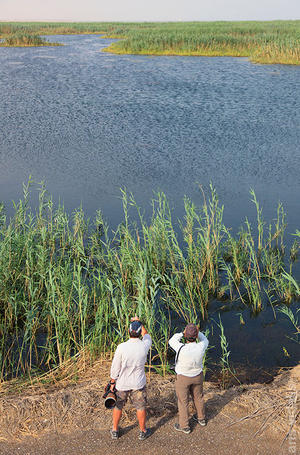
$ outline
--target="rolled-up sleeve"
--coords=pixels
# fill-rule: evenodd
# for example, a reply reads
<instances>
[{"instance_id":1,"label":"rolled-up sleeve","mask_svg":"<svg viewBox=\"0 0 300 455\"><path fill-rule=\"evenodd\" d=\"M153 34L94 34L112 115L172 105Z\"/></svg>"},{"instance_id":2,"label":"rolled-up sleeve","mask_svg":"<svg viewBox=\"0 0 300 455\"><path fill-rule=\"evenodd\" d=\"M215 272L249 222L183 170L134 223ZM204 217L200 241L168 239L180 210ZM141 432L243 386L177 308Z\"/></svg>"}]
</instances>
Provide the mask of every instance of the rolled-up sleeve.
<instances>
[{"instance_id":1,"label":"rolled-up sleeve","mask_svg":"<svg viewBox=\"0 0 300 455\"><path fill-rule=\"evenodd\" d=\"M169 343L170 346L176 353L179 349L183 344L183 343L179 341L182 339L183 335L182 331L181 333L176 333L170 338Z\"/></svg>"},{"instance_id":2,"label":"rolled-up sleeve","mask_svg":"<svg viewBox=\"0 0 300 455\"><path fill-rule=\"evenodd\" d=\"M202 345L204 350L206 350L208 346L209 342L207 338L204 334L199 331L198 338Z\"/></svg>"},{"instance_id":3,"label":"rolled-up sleeve","mask_svg":"<svg viewBox=\"0 0 300 455\"><path fill-rule=\"evenodd\" d=\"M150 335L149 334L145 334L142 340L144 344L146 351L148 352L152 344L152 340Z\"/></svg>"},{"instance_id":4,"label":"rolled-up sleeve","mask_svg":"<svg viewBox=\"0 0 300 455\"><path fill-rule=\"evenodd\" d=\"M111 378L116 380L118 378L121 368L122 356L120 348L120 346L118 346L115 352L111 367Z\"/></svg>"}]
</instances>

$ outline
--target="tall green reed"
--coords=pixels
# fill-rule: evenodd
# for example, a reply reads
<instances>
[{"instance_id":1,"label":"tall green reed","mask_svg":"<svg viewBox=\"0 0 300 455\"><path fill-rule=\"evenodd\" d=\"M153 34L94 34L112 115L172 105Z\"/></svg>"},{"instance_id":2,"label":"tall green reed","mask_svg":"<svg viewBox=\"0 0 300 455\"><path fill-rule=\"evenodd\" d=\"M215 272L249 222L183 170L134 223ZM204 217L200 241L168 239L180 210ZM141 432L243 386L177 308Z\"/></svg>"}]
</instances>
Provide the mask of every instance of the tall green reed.
<instances>
[{"instance_id":1,"label":"tall green reed","mask_svg":"<svg viewBox=\"0 0 300 455\"><path fill-rule=\"evenodd\" d=\"M219 203L215 190L211 186L209 198L202 193L203 201L199 208L189 198L184 200L185 215L182 221L174 223L166 195L158 192L152 201L152 215L146 217L131 194L122 191L124 219L114 232L110 232L101 212L97 211L94 221L85 217L81 207L68 215L62 205L55 206L42 183L40 187L38 208L33 211L30 205L31 180L24 188L24 198L14 205L14 214L8 220L2 205L0 212L0 380L16 376L38 374L55 367L61 367L73 357L79 354L85 358L112 354L117 344L127 339L130 317L138 313L153 336L150 364L164 374L168 371L168 340L171 328L180 324L205 320L209 312L210 302L229 291L229 301L238 300L255 312L261 311L265 303L296 300L299 296L299 285L292 270L297 254L295 245L292 254L286 257L283 238L285 222L283 211L279 210L277 218L269 230L262 229L262 214L259 207L258 238L248 220L235 237L223 223L223 208Z\"/></svg>"}]
</instances>

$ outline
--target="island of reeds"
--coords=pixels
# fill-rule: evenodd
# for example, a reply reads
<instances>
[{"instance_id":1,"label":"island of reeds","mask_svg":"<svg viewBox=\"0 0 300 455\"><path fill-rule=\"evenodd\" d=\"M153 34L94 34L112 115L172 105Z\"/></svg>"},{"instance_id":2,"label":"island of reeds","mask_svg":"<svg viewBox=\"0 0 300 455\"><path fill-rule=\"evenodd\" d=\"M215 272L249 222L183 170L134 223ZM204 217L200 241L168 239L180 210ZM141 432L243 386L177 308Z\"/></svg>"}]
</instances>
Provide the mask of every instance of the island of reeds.
<instances>
[{"instance_id":1,"label":"island of reeds","mask_svg":"<svg viewBox=\"0 0 300 455\"><path fill-rule=\"evenodd\" d=\"M62 45L58 43L51 43L44 38L34 33L22 32L18 32L16 33L12 33L2 37L2 42L0 42L0 46L5 47L24 47L57 46Z\"/></svg>"},{"instance_id":2,"label":"island of reeds","mask_svg":"<svg viewBox=\"0 0 300 455\"><path fill-rule=\"evenodd\" d=\"M201 56L224 56L249 57L253 62L269 64L287 64L300 65L300 21L268 21L264 22L246 21L244 22L200 22L144 23L12 23L0 23L0 37L6 41L11 34L24 33L45 35L60 34L102 33L104 37L119 38L120 40L110 45L105 51L121 54L168 55Z\"/></svg>"},{"instance_id":3,"label":"island of reeds","mask_svg":"<svg viewBox=\"0 0 300 455\"><path fill-rule=\"evenodd\" d=\"M253 227L246 218L237 234L233 235L223 221L223 210L213 186L209 195L203 195L203 204L198 207L188 198L184 199L185 214L181 221L174 220L165 195L158 192L152 201L152 217L146 219L130 193L122 192L124 218L115 231L110 230L99 209L92 220L86 217L81 207L69 216L62 205L56 207L42 184L39 194L39 206L34 210L30 207L29 184L24 186L24 198L14 205L14 214L8 219L4 207L0 207L0 382L19 376L32 377L61 366L78 356L90 358L111 354L119 342L126 339L130 318L137 313L152 334L153 340L150 363L163 374L169 369L168 340L178 323L196 322L204 327L212 301L220 300L224 306L237 305L248 309L255 315L271 305L274 311L280 310L289 315L299 333L299 325L288 305L300 298L300 287L293 270L299 251L300 231L294 232L288 249L285 242L286 217L283 207L279 203L275 221L267 225L253 190L250 196L257 209L257 223ZM228 345L223 331L224 347ZM133 209L135 216L128 216Z\"/></svg>"}]
</instances>

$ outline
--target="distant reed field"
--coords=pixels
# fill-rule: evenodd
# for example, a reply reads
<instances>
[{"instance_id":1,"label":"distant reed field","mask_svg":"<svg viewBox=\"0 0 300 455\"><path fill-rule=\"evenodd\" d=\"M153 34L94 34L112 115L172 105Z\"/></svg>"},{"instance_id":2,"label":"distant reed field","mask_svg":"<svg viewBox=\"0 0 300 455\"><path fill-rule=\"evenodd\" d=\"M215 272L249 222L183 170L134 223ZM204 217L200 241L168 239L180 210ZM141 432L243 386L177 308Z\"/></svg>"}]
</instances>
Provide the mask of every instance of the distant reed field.
<instances>
[{"instance_id":1,"label":"distant reed field","mask_svg":"<svg viewBox=\"0 0 300 455\"><path fill-rule=\"evenodd\" d=\"M121 41L112 44L106 51L123 54L170 55L224 56L248 57L254 62L272 64L278 63L285 64L300 64L300 21L281 21L259 22L249 21L251 22L221 22L157 23L0 23L0 35L3 39L8 35L17 33L60 34L101 33L108 37L121 38Z\"/></svg>"}]
</instances>

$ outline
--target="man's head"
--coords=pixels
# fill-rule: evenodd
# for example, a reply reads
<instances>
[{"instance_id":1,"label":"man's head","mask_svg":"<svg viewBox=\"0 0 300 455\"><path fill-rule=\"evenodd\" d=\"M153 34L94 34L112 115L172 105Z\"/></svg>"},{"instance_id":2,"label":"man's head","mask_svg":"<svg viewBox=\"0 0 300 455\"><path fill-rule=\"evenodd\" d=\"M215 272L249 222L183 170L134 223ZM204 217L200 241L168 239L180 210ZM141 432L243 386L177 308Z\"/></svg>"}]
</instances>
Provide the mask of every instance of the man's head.
<instances>
[{"instance_id":1,"label":"man's head","mask_svg":"<svg viewBox=\"0 0 300 455\"><path fill-rule=\"evenodd\" d=\"M129 328L129 334L131 338L139 338L140 334L141 336L142 328L142 324L140 321L134 320L136 321L131 322Z\"/></svg>"},{"instance_id":2,"label":"man's head","mask_svg":"<svg viewBox=\"0 0 300 455\"><path fill-rule=\"evenodd\" d=\"M184 331L184 335L188 342L193 342L197 339L199 330L198 331L198 327L194 324L193 325L192 323L187 325Z\"/></svg>"}]
</instances>

